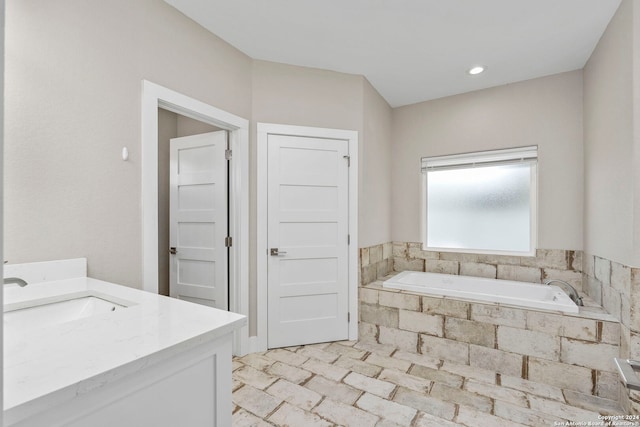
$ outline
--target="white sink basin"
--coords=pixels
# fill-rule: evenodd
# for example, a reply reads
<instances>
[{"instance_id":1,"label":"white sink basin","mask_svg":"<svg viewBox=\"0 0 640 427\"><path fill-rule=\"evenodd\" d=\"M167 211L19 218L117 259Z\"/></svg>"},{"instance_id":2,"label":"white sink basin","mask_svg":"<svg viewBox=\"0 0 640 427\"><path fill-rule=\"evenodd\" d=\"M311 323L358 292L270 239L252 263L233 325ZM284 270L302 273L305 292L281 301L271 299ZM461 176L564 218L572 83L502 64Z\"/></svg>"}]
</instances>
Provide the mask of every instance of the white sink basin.
<instances>
[{"instance_id":1,"label":"white sink basin","mask_svg":"<svg viewBox=\"0 0 640 427\"><path fill-rule=\"evenodd\" d=\"M24 307L6 310L4 313L4 323L5 327L25 329L29 329L45 325L58 324L105 313L109 313L126 308L126 305L117 303L97 296L90 295L80 297L76 296L65 300L49 302L37 301L34 304Z\"/></svg>"}]
</instances>

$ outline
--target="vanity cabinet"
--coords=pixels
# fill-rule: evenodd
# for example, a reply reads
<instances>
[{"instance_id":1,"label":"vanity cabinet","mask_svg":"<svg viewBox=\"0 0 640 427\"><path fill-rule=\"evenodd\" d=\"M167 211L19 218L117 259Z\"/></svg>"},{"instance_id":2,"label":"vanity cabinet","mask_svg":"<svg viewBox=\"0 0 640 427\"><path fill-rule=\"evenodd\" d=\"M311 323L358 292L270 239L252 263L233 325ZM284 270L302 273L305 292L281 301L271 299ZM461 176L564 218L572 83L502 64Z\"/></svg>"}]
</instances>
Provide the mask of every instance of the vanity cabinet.
<instances>
[{"instance_id":1,"label":"vanity cabinet","mask_svg":"<svg viewBox=\"0 0 640 427\"><path fill-rule=\"evenodd\" d=\"M60 392L59 404L40 411L36 402L5 414L5 425L19 427L65 426L74 427L162 427L187 426L192 427L231 426L231 334L230 334L157 362L151 366L138 363L123 368L115 375L122 377L107 384L95 383L89 379L71 387L70 393ZM74 390L81 393L73 396Z\"/></svg>"},{"instance_id":2,"label":"vanity cabinet","mask_svg":"<svg viewBox=\"0 0 640 427\"><path fill-rule=\"evenodd\" d=\"M30 284L24 288L5 287L5 310L31 309L89 296L118 303L119 308L106 312L99 310L85 317L36 319L36 326L31 322L13 322L4 334L4 425L14 427L140 427L211 426L230 427L232 407L232 342L234 331L247 324L245 316L166 297L86 277L56 277L56 280ZM27 319L16 315L13 319Z\"/></svg>"}]
</instances>

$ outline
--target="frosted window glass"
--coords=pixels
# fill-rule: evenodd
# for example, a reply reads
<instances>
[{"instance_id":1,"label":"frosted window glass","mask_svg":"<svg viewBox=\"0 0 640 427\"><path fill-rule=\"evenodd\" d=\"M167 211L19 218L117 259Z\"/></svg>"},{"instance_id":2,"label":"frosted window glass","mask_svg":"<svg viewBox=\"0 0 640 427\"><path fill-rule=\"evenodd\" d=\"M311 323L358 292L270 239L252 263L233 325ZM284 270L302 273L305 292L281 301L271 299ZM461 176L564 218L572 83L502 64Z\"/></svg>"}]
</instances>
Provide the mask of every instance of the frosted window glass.
<instances>
[{"instance_id":1,"label":"frosted window glass","mask_svg":"<svg viewBox=\"0 0 640 427\"><path fill-rule=\"evenodd\" d=\"M431 171L427 171L427 247L434 248L467 249L475 250L527 252L531 250L531 183L532 163L519 163L503 165Z\"/></svg>"}]
</instances>

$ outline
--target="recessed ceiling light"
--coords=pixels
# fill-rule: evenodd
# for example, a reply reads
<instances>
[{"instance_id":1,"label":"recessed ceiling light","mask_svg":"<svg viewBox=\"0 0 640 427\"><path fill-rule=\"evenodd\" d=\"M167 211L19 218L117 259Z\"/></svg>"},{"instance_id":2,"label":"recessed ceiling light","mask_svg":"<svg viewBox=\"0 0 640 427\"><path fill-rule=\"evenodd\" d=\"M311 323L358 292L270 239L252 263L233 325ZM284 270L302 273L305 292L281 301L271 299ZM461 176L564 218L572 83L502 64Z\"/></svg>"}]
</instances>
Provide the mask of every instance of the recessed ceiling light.
<instances>
[{"instance_id":1,"label":"recessed ceiling light","mask_svg":"<svg viewBox=\"0 0 640 427\"><path fill-rule=\"evenodd\" d=\"M486 67L482 66L475 66L468 70L468 73L471 75L476 75L481 73L485 71L486 69Z\"/></svg>"}]
</instances>

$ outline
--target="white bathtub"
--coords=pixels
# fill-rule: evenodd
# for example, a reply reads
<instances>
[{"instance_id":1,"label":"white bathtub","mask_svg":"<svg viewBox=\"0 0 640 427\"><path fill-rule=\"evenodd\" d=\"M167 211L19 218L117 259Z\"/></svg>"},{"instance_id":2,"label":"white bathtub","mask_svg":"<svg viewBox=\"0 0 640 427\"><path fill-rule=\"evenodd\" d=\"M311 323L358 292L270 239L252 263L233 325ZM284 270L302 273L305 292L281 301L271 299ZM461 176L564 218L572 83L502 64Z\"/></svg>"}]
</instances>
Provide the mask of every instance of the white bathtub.
<instances>
[{"instance_id":1,"label":"white bathtub","mask_svg":"<svg viewBox=\"0 0 640 427\"><path fill-rule=\"evenodd\" d=\"M432 273L406 271L400 273L383 283L383 287L415 292L431 296L459 298L484 302L490 302L527 308L559 311L567 313L579 313L579 308L562 289L556 286L550 286L506 280L502 280Z\"/></svg>"}]
</instances>

